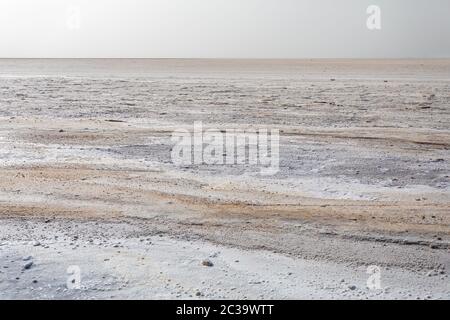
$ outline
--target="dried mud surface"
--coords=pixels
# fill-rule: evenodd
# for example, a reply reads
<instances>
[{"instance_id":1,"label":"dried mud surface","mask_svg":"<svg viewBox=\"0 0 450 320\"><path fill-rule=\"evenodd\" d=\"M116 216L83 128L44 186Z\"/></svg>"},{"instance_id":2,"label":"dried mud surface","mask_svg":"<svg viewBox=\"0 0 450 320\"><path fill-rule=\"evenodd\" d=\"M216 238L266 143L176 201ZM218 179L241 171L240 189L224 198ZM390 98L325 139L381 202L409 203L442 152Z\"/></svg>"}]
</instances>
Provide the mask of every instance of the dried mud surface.
<instances>
[{"instance_id":1,"label":"dried mud surface","mask_svg":"<svg viewBox=\"0 0 450 320\"><path fill-rule=\"evenodd\" d=\"M168 298L394 298L403 299L450 298L448 271L450 267L450 60L326 61L52 60L0 60L0 298ZM204 128L274 128L280 130L280 171L274 176L259 176L257 167L246 165L219 166L203 165L176 167L170 159L172 131L181 128L192 129L194 121L202 121ZM83 272L82 289L67 290L66 267L77 264ZM366 287L366 267L376 264L381 269L383 289L371 290ZM24 270L24 257L32 255L33 266ZM202 266L203 258L212 260L214 267Z\"/></svg>"}]
</instances>

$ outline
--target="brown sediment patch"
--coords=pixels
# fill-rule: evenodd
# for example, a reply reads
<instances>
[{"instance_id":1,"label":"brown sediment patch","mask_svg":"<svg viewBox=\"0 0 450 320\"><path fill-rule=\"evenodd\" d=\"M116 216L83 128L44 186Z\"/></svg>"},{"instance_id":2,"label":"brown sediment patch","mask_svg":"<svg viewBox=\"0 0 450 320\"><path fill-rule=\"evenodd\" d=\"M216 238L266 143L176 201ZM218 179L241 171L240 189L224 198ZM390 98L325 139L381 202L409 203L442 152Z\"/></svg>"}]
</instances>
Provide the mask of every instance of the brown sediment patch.
<instances>
[{"instance_id":1,"label":"brown sediment patch","mask_svg":"<svg viewBox=\"0 0 450 320\"><path fill-rule=\"evenodd\" d=\"M208 198L204 191L204 185L195 181L185 181L185 186L181 186L183 179L175 177L165 177L159 172L99 169L91 166L70 166L66 167L14 167L0 170L0 190L8 200L3 202L2 214L26 216L35 214L33 210L42 215L46 214L68 216L90 216L110 217L121 214L133 217L133 207L137 210L148 207L149 212L157 204L162 213L195 214L201 219L240 219L245 220L250 218L310 221L352 230L376 230L380 231L430 233L436 232L450 234L450 215L447 203L398 201L394 202L379 201L306 198L298 196L274 194L256 190L236 188L230 193L235 195L234 199L220 199L221 191L217 190L210 193L216 197ZM266 199L264 203L251 200L238 200L246 193ZM28 202L37 196L41 200L37 205ZM83 204L83 209L72 207ZM286 202L280 202L280 198L286 198Z\"/></svg>"},{"instance_id":2,"label":"brown sediment patch","mask_svg":"<svg viewBox=\"0 0 450 320\"><path fill-rule=\"evenodd\" d=\"M47 130L35 130L27 132L16 133L14 137L17 141L21 141L31 143L41 144L78 145L82 145L89 146L102 144L103 145L137 144L146 142L149 137L170 137L170 131L158 130L91 130L82 130L69 128L64 130L61 132L62 129Z\"/></svg>"},{"instance_id":3,"label":"brown sediment patch","mask_svg":"<svg viewBox=\"0 0 450 320\"><path fill-rule=\"evenodd\" d=\"M106 217L111 218L116 217L120 217L120 213L111 211L104 212L90 208L70 208L66 206L51 204L50 203L44 204L34 204L30 203L26 204L4 203L0 203L0 215L2 219L9 218L14 218L18 217L26 219L31 218L66 218L70 219L74 218L81 219L99 218Z\"/></svg>"}]
</instances>

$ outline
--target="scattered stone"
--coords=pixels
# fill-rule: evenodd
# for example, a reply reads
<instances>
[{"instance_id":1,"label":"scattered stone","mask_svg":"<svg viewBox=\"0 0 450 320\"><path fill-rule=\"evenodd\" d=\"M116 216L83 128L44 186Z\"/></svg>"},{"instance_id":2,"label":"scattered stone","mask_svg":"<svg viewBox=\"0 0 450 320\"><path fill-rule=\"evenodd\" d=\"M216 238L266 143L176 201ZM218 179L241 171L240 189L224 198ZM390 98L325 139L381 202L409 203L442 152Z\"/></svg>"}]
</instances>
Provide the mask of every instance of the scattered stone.
<instances>
[{"instance_id":1,"label":"scattered stone","mask_svg":"<svg viewBox=\"0 0 450 320\"><path fill-rule=\"evenodd\" d=\"M434 270L430 270L432 271L427 272L426 276L429 277L436 276L436 272Z\"/></svg>"},{"instance_id":2,"label":"scattered stone","mask_svg":"<svg viewBox=\"0 0 450 320\"><path fill-rule=\"evenodd\" d=\"M206 259L202 261L202 265L204 266L211 267L215 265L208 259Z\"/></svg>"},{"instance_id":3,"label":"scattered stone","mask_svg":"<svg viewBox=\"0 0 450 320\"><path fill-rule=\"evenodd\" d=\"M350 285L347 287L351 290L356 290L356 286L354 285Z\"/></svg>"},{"instance_id":4,"label":"scattered stone","mask_svg":"<svg viewBox=\"0 0 450 320\"><path fill-rule=\"evenodd\" d=\"M210 255L211 258L215 258L218 257L219 253L220 255L220 252L216 252Z\"/></svg>"},{"instance_id":5,"label":"scattered stone","mask_svg":"<svg viewBox=\"0 0 450 320\"><path fill-rule=\"evenodd\" d=\"M30 261L26 263L23 267L24 270L28 270L29 269L33 266L33 262L31 261Z\"/></svg>"}]
</instances>

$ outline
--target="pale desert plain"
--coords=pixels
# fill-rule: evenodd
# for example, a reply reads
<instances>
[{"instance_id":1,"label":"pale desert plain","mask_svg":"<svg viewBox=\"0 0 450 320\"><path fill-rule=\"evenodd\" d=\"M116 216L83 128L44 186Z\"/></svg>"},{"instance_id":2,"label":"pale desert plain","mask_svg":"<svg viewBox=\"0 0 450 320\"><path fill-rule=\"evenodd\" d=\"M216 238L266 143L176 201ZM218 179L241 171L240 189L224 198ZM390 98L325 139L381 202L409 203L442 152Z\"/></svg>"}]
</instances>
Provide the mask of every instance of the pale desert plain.
<instances>
[{"instance_id":1,"label":"pale desert plain","mask_svg":"<svg viewBox=\"0 0 450 320\"><path fill-rule=\"evenodd\" d=\"M0 59L0 299L450 299L450 60L108 60L70 59L52 60ZM206 128L272 128L280 130L279 171L271 176L260 175L252 165L176 165L171 161L172 133L181 128L191 129L197 120Z\"/></svg>"}]
</instances>

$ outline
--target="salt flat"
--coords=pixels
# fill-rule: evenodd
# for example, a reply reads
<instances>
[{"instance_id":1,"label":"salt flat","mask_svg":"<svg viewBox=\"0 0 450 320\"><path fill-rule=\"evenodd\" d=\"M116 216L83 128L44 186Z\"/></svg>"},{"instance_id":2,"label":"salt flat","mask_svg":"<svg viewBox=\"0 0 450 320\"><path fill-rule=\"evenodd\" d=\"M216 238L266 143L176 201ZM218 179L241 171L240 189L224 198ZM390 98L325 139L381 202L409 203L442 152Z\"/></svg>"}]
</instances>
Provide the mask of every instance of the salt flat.
<instances>
[{"instance_id":1,"label":"salt flat","mask_svg":"<svg viewBox=\"0 0 450 320\"><path fill-rule=\"evenodd\" d=\"M0 298L199 298L439 298L450 298L450 287L447 273L450 267L450 149L450 60L66 60L4 60L0 60ZM252 165L207 165L175 166L171 159L171 133L179 128L191 129L195 121L201 121L206 129L228 129L274 128L280 131L280 171L272 176L261 176ZM80 266L82 277L81 290L67 290L67 267ZM372 290L366 287L367 267L373 265L380 267L382 289ZM33 267L23 271L23 256L32 255ZM203 267L202 260L210 259L215 266Z\"/></svg>"}]
</instances>

